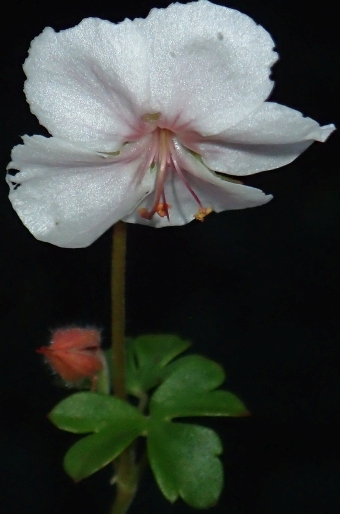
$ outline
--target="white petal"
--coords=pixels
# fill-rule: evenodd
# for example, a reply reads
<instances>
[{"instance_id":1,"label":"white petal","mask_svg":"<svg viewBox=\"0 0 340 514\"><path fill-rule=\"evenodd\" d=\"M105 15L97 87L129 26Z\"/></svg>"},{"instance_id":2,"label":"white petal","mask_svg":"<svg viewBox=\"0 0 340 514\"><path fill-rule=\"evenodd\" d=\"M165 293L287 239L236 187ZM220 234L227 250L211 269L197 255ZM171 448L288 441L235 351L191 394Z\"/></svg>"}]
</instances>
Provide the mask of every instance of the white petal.
<instances>
[{"instance_id":1,"label":"white petal","mask_svg":"<svg viewBox=\"0 0 340 514\"><path fill-rule=\"evenodd\" d=\"M196 143L192 134L186 144L201 155L204 162L208 167L214 170L234 175L247 175L266 170L278 168L293 161L316 140L324 142L335 129L334 125L329 125L322 127L315 121L310 118L303 116L300 112L275 103L266 102L256 111L233 127L211 138L204 139L197 136ZM181 139L182 143L186 146L185 133Z\"/></svg>"},{"instance_id":2,"label":"white petal","mask_svg":"<svg viewBox=\"0 0 340 514\"><path fill-rule=\"evenodd\" d=\"M307 140L315 140L324 142L334 129L334 125L330 125L322 127L314 120L308 117L303 116L300 112L285 106L271 102L265 102L260 108L236 125L221 133L217 138L227 142L243 143L262 144L285 144L294 143Z\"/></svg>"},{"instance_id":3,"label":"white petal","mask_svg":"<svg viewBox=\"0 0 340 514\"><path fill-rule=\"evenodd\" d=\"M10 199L14 208L23 222L36 238L63 247L75 248L88 246L112 225L132 211L135 207L153 187L153 179L149 173L141 182L141 171L145 159L141 154L148 142L137 143L125 157L105 158L86 149L65 142L56 138L45 138L41 136L23 137L24 145L17 145L12 152L12 161L7 168L21 170L15 176L7 174L7 181L10 186Z\"/></svg>"},{"instance_id":4,"label":"white petal","mask_svg":"<svg viewBox=\"0 0 340 514\"><path fill-rule=\"evenodd\" d=\"M32 111L52 135L84 143L95 150L114 151L121 142L131 139L142 114L149 111L149 74L146 50L143 38L130 20L126 20L118 25L95 18L84 19L77 27L56 33L51 28L47 28L32 42L29 55L24 65L24 70L28 78L25 84L25 92Z\"/></svg>"},{"instance_id":5,"label":"white petal","mask_svg":"<svg viewBox=\"0 0 340 514\"><path fill-rule=\"evenodd\" d=\"M266 195L260 190L240 184L227 181L209 170L197 159L179 145L177 145L176 156L179 164L183 171L183 175L199 199L204 208L210 208L215 212L248 208L263 205L272 199L272 195ZM169 210L170 220L165 217L160 217L156 213L150 221L142 218L136 210L124 218L124 221L152 226L158 228L170 226L182 225L192 221L198 212L199 206L182 180L173 169L166 179L164 191L167 203L171 205ZM154 200L151 193L141 203L138 207L143 207L150 211Z\"/></svg>"},{"instance_id":6,"label":"white petal","mask_svg":"<svg viewBox=\"0 0 340 514\"><path fill-rule=\"evenodd\" d=\"M204 0L183 5L178 3L172 4L167 9L153 9L145 20L134 21L149 42L152 103L154 112L160 111L167 120L169 128L175 124L177 128L183 125L204 135L215 134L233 125L258 107L268 96L272 88L272 82L269 78L270 68L278 56L272 51L274 44L269 34L249 17L237 11L213 4Z\"/></svg>"}]
</instances>

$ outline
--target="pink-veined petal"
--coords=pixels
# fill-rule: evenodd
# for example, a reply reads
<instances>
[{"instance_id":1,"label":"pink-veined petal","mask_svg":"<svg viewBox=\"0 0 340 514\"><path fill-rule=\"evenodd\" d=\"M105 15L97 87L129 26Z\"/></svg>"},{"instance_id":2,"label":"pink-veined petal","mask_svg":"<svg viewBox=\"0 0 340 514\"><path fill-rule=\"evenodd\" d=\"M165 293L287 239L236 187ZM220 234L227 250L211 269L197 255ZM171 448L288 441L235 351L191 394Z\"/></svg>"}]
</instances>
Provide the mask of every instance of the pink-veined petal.
<instances>
[{"instance_id":1,"label":"pink-veined petal","mask_svg":"<svg viewBox=\"0 0 340 514\"><path fill-rule=\"evenodd\" d=\"M275 103L265 102L259 109L233 127L211 138L201 138L197 135L189 134L186 142L186 134L181 135L181 142L185 144L200 154L205 164L211 169L233 175L247 175L256 173L261 171L275 169L288 164L294 160L315 141L324 142L335 129L334 125L321 126L311 118L305 117L299 112L290 108Z\"/></svg>"},{"instance_id":2,"label":"pink-veined petal","mask_svg":"<svg viewBox=\"0 0 340 514\"><path fill-rule=\"evenodd\" d=\"M115 151L123 141L132 139L141 116L149 110L149 76L148 61L144 39L131 21L127 20L117 25L97 18L89 18L84 20L76 27L55 33L53 29L47 28L32 41L29 56L24 63L24 70L28 78L25 84L25 92L32 111L43 125L55 136L82 143L97 151Z\"/></svg>"},{"instance_id":3,"label":"pink-veined petal","mask_svg":"<svg viewBox=\"0 0 340 514\"><path fill-rule=\"evenodd\" d=\"M23 137L24 145L17 145L12 152L12 161L7 168L21 170L15 175L7 174L7 181L10 186L10 199L14 208L25 225L37 239L63 247L75 248L88 246L107 230L112 225L132 211L139 203L154 188L154 177L150 173L142 174L149 142L148 138L123 148L121 155L104 157L88 150L56 138L45 138L41 136Z\"/></svg>"},{"instance_id":4,"label":"pink-veined petal","mask_svg":"<svg viewBox=\"0 0 340 514\"><path fill-rule=\"evenodd\" d=\"M249 17L235 10L213 4L204 0L183 5L178 3L172 4L167 9L153 9L145 20L135 19L134 23L145 36L149 44L152 105L155 112L161 112L168 128L185 126L204 135L215 134L233 125L253 111L268 97L273 84L269 77L270 68L277 59L277 55L273 50L274 44L269 34Z\"/></svg>"},{"instance_id":5,"label":"pink-veined petal","mask_svg":"<svg viewBox=\"0 0 340 514\"><path fill-rule=\"evenodd\" d=\"M267 195L260 190L225 180L209 170L194 156L176 142L176 150L174 154L185 180L192 190L196 194L204 208L209 208L216 212L248 208L263 205L272 199L272 195ZM142 218L137 209L125 217L124 222L138 223L158 228L170 226L182 225L192 221L199 210L198 204L178 173L173 169L168 174L164 187L166 202L169 206L169 221L166 216L162 217L155 214L151 220ZM153 204L153 195L148 195L139 206L150 211Z\"/></svg>"}]
</instances>

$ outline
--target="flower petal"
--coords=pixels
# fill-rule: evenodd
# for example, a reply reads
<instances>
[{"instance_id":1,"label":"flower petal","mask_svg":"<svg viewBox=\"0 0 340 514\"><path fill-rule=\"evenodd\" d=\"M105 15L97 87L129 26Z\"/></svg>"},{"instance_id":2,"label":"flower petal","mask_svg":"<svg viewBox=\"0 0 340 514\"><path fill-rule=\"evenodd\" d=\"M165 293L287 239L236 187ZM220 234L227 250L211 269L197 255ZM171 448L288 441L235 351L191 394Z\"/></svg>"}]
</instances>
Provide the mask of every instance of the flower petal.
<instances>
[{"instance_id":1,"label":"flower petal","mask_svg":"<svg viewBox=\"0 0 340 514\"><path fill-rule=\"evenodd\" d=\"M147 56L144 40L132 22L128 19L117 25L100 19L90 18L84 20L76 27L56 33L51 28L47 28L33 40L28 57L24 65L24 70L28 78L25 84L25 92L32 111L52 135L83 143L96 150L113 151L124 141L132 139L135 132L135 127L142 114L149 110L149 76Z\"/></svg>"},{"instance_id":2,"label":"flower petal","mask_svg":"<svg viewBox=\"0 0 340 514\"><path fill-rule=\"evenodd\" d=\"M150 174L142 175L140 171L145 165L145 157L148 141L144 139L128 148L117 157L104 157L83 148L55 138L45 138L41 136L23 137L24 145L17 145L12 152L12 161L7 168L21 170L15 175L7 174L7 181L10 186L10 199L14 208L23 222L36 238L63 247L75 248L88 246L111 226L135 208L148 192L153 190L154 177Z\"/></svg>"},{"instance_id":3,"label":"flower petal","mask_svg":"<svg viewBox=\"0 0 340 514\"><path fill-rule=\"evenodd\" d=\"M334 125L329 125L322 127L315 121L310 118L303 116L300 112L275 103L266 102L256 111L233 127L209 139L201 138L191 134L186 138L185 133L181 138L182 143L188 146L200 154L205 164L210 168L217 171L235 175L247 175L266 170L275 169L290 163L294 160L316 140L324 142L335 129Z\"/></svg>"},{"instance_id":4,"label":"flower petal","mask_svg":"<svg viewBox=\"0 0 340 514\"><path fill-rule=\"evenodd\" d=\"M204 208L210 208L215 212L240 209L259 206L266 203L272 199L272 195L266 195L260 190L224 179L209 170L194 156L180 145L176 144L176 158L185 179L200 201ZM165 217L160 217L156 213L150 221L140 216L137 209L123 219L127 222L148 225L157 228L181 225L191 222L198 212L199 206L181 178L175 170L171 170L165 183L164 189L166 201L170 206L169 211L170 221ZM153 204L153 195L148 195L141 203L139 207L143 207L150 211Z\"/></svg>"},{"instance_id":5,"label":"flower petal","mask_svg":"<svg viewBox=\"0 0 340 514\"><path fill-rule=\"evenodd\" d=\"M269 77L270 68L277 59L277 54L272 51L274 44L269 34L249 17L237 11L213 4L204 0L183 5L178 3L172 4L167 9L153 9L145 20L134 21L149 43L151 81L150 82L153 110L161 112L169 129L185 125L203 135L216 134L233 125L253 111L268 97L273 84Z\"/></svg>"}]
</instances>

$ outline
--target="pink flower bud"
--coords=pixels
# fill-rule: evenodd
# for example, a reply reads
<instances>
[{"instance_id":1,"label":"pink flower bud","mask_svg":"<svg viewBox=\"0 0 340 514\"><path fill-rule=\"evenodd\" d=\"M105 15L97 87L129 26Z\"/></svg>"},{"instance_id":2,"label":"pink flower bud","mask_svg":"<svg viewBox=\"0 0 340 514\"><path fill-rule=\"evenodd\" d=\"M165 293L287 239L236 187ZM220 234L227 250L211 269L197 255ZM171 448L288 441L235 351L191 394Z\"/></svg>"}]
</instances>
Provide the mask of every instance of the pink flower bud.
<instances>
[{"instance_id":1,"label":"pink flower bud","mask_svg":"<svg viewBox=\"0 0 340 514\"><path fill-rule=\"evenodd\" d=\"M43 346L35 351L44 355L47 361L55 372L59 374L66 382L76 383L86 378L93 378L95 374L101 370L103 366L103 357L100 348L100 335L99 331L94 329L72 328L56 330L53 334L52 340L50 346Z\"/></svg>"}]
</instances>

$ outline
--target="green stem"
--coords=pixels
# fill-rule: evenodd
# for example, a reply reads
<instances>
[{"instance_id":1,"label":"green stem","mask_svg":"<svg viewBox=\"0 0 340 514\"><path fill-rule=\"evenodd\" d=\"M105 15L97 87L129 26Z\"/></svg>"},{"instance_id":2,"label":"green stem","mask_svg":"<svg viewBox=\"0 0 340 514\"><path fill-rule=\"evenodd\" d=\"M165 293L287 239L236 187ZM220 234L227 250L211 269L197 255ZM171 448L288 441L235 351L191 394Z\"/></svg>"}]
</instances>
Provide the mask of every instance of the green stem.
<instances>
[{"instance_id":1,"label":"green stem","mask_svg":"<svg viewBox=\"0 0 340 514\"><path fill-rule=\"evenodd\" d=\"M122 400L126 400L127 396L125 380L125 288L126 224L120 221L114 225L113 230L112 260L111 277L112 313L112 345L113 367L113 394ZM133 500L136 492L139 476L134 460L135 458L133 446L124 451L115 461L116 477L116 498L112 507L111 514L125 514Z\"/></svg>"},{"instance_id":2,"label":"green stem","mask_svg":"<svg viewBox=\"0 0 340 514\"><path fill-rule=\"evenodd\" d=\"M110 375L106 359L104 353L101 349L100 353L103 366L96 377L92 384L91 390L95 391L102 394L109 395L111 394L111 390Z\"/></svg>"},{"instance_id":3,"label":"green stem","mask_svg":"<svg viewBox=\"0 0 340 514\"><path fill-rule=\"evenodd\" d=\"M117 490L117 495L113 506L110 514L125 514L130 506L134 498L134 494L131 494L130 490L125 492L125 491L121 488Z\"/></svg>"},{"instance_id":4,"label":"green stem","mask_svg":"<svg viewBox=\"0 0 340 514\"><path fill-rule=\"evenodd\" d=\"M137 465L132 464L132 471L127 481L123 484L119 482L119 476L117 476L117 495L110 514L125 514L130 506L136 494L139 481L144 470L147 465L147 457L145 452ZM130 453L130 457L134 458L134 444L126 451Z\"/></svg>"}]
</instances>

